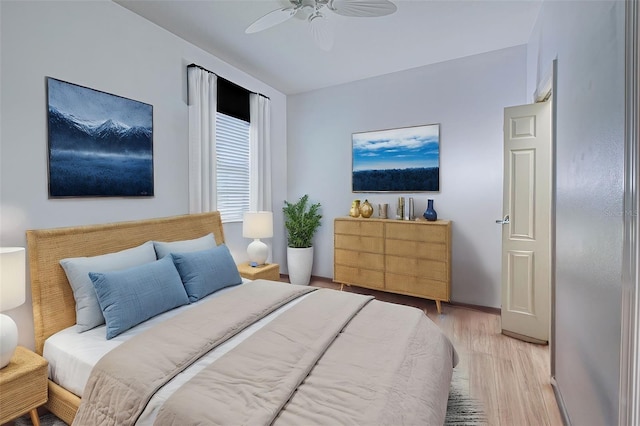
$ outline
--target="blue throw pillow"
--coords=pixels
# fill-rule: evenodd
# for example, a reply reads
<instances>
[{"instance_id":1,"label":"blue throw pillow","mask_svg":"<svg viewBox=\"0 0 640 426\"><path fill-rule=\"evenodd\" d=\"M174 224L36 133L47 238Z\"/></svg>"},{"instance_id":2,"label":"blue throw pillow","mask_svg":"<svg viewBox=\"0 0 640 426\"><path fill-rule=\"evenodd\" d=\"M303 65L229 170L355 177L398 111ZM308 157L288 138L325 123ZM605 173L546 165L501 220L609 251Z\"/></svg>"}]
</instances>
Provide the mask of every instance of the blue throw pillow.
<instances>
[{"instance_id":1,"label":"blue throw pillow","mask_svg":"<svg viewBox=\"0 0 640 426\"><path fill-rule=\"evenodd\" d=\"M94 286L99 303L106 321L106 338L110 339L138 324L159 314L189 303L188 298L178 273L170 257L124 270L102 273L90 272L89 275Z\"/></svg>"},{"instance_id":2,"label":"blue throw pillow","mask_svg":"<svg viewBox=\"0 0 640 426\"><path fill-rule=\"evenodd\" d=\"M185 253L171 253L171 256L179 273L189 298L190 302L195 302L212 293L226 287L241 284L242 280L236 265L227 246L224 243L214 248L200 251Z\"/></svg>"},{"instance_id":3,"label":"blue throw pillow","mask_svg":"<svg viewBox=\"0 0 640 426\"><path fill-rule=\"evenodd\" d=\"M180 253L198 251L216 247L216 242L213 233L210 233L206 235L195 239L170 242L165 242L153 241L157 259L163 258L171 253Z\"/></svg>"}]
</instances>

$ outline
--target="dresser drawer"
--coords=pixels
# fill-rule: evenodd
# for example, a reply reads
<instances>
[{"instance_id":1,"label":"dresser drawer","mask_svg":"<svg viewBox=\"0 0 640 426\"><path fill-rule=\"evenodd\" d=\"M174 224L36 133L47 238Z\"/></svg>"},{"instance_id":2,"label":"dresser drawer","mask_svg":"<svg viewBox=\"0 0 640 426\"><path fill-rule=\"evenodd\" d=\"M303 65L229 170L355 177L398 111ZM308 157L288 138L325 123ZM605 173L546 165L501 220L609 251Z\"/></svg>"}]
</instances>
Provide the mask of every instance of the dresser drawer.
<instances>
[{"instance_id":1,"label":"dresser drawer","mask_svg":"<svg viewBox=\"0 0 640 426\"><path fill-rule=\"evenodd\" d=\"M334 260L335 264L375 270L383 270L384 262L384 255L380 254L361 252L349 250L335 249L334 254Z\"/></svg>"},{"instance_id":2,"label":"dresser drawer","mask_svg":"<svg viewBox=\"0 0 640 426\"><path fill-rule=\"evenodd\" d=\"M334 225L334 234L343 234L363 236L376 237L382 238L384 234L384 224L381 222L358 220L335 220Z\"/></svg>"},{"instance_id":3,"label":"dresser drawer","mask_svg":"<svg viewBox=\"0 0 640 426\"><path fill-rule=\"evenodd\" d=\"M385 245L385 254L403 257L411 257L434 260L445 262L448 260L448 252L445 245L440 243L429 243L416 241L389 239L387 239Z\"/></svg>"},{"instance_id":4,"label":"dresser drawer","mask_svg":"<svg viewBox=\"0 0 640 426\"><path fill-rule=\"evenodd\" d=\"M448 234L448 227L439 225L434 225L414 223L408 223L388 223L386 226L386 239L392 239L427 242L438 243L446 243Z\"/></svg>"},{"instance_id":5,"label":"dresser drawer","mask_svg":"<svg viewBox=\"0 0 640 426\"><path fill-rule=\"evenodd\" d=\"M400 274L409 274L414 276L444 281L448 280L448 271L447 264L443 262L421 259L393 256L385 256L385 270L388 272Z\"/></svg>"},{"instance_id":6,"label":"dresser drawer","mask_svg":"<svg viewBox=\"0 0 640 426\"><path fill-rule=\"evenodd\" d=\"M446 282L413 276L402 275L400 274L386 273L385 278L385 290L405 294L439 300L449 301L448 286Z\"/></svg>"},{"instance_id":7,"label":"dresser drawer","mask_svg":"<svg viewBox=\"0 0 640 426\"><path fill-rule=\"evenodd\" d=\"M376 271L372 270L335 264L334 271L334 281L341 283L350 284L367 288L384 289L384 272L380 270Z\"/></svg>"},{"instance_id":8,"label":"dresser drawer","mask_svg":"<svg viewBox=\"0 0 640 426\"><path fill-rule=\"evenodd\" d=\"M335 234L334 239L334 245L335 249L345 249L349 250L383 254L384 252L384 242L383 238L351 235Z\"/></svg>"}]
</instances>

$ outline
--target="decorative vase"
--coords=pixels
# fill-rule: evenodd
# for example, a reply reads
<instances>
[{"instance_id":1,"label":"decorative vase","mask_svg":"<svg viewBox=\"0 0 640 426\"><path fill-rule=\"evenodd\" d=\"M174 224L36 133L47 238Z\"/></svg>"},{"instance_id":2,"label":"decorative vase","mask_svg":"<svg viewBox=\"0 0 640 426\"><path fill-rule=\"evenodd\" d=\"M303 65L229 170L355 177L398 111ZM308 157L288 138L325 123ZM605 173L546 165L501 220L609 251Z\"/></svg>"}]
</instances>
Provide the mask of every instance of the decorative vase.
<instances>
[{"instance_id":1,"label":"decorative vase","mask_svg":"<svg viewBox=\"0 0 640 426\"><path fill-rule=\"evenodd\" d=\"M433 199L428 199L428 203L427 208L423 215L424 218L428 221L436 221L437 219L437 212L434 210L433 205Z\"/></svg>"},{"instance_id":2,"label":"decorative vase","mask_svg":"<svg viewBox=\"0 0 640 426\"><path fill-rule=\"evenodd\" d=\"M361 213L360 210L360 201L361 200L357 199L353 201L352 204L349 214L350 216L355 218L359 217Z\"/></svg>"},{"instance_id":3,"label":"decorative vase","mask_svg":"<svg viewBox=\"0 0 640 426\"><path fill-rule=\"evenodd\" d=\"M378 204L378 217L384 219L388 218L387 217L388 205L387 203L383 204Z\"/></svg>"},{"instance_id":4,"label":"decorative vase","mask_svg":"<svg viewBox=\"0 0 640 426\"><path fill-rule=\"evenodd\" d=\"M297 248L287 247L287 265L290 284L303 285L309 285L312 270L314 249L313 247L303 248Z\"/></svg>"},{"instance_id":5,"label":"decorative vase","mask_svg":"<svg viewBox=\"0 0 640 426\"><path fill-rule=\"evenodd\" d=\"M368 218L372 216L374 210L372 206L368 201L366 198L364 202L360 207L360 214L361 214L363 218Z\"/></svg>"}]
</instances>

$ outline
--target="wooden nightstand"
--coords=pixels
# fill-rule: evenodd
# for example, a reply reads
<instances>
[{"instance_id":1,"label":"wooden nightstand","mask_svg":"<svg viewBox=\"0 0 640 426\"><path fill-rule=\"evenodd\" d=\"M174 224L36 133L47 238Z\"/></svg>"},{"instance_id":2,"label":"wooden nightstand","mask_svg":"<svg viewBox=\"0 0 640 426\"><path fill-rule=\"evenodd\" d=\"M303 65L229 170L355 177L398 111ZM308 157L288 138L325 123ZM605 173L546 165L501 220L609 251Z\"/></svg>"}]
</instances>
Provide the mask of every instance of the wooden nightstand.
<instances>
[{"instance_id":1,"label":"wooden nightstand","mask_svg":"<svg viewBox=\"0 0 640 426\"><path fill-rule=\"evenodd\" d=\"M237 265L240 275L244 278L254 280L258 279L262 279L276 281L280 281L279 265L275 263L268 264L262 265L255 267L250 266L248 262L244 262Z\"/></svg>"},{"instance_id":2,"label":"wooden nightstand","mask_svg":"<svg viewBox=\"0 0 640 426\"><path fill-rule=\"evenodd\" d=\"M0 425L29 412L33 425L40 426L37 408L47 402L48 396L48 374L47 369L48 363L45 359L23 347L18 346L10 363L4 368L0 369Z\"/></svg>"}]
</instances>

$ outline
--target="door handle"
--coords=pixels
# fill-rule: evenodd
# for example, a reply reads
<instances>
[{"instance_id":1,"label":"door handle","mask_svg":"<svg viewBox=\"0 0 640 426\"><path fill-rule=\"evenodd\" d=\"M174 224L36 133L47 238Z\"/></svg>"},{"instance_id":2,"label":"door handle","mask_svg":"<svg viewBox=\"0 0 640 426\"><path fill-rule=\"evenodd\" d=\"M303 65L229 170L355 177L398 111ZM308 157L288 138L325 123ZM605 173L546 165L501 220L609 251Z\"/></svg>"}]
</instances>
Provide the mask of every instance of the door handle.
<instances>
[{"instance_id":1,"label":"door handle","mask_svg":"<svg viewBox=\"0 0 640 426\"><path fill-rule=\"evenodd\" d=\"M506 215L503 219L496 220L496 223L499 224L503 225L508 224L510 223L509 216L510 215Z\"/></svg>"}]
</instances>

